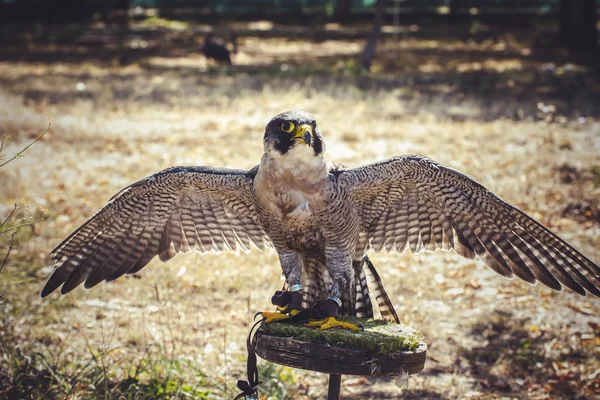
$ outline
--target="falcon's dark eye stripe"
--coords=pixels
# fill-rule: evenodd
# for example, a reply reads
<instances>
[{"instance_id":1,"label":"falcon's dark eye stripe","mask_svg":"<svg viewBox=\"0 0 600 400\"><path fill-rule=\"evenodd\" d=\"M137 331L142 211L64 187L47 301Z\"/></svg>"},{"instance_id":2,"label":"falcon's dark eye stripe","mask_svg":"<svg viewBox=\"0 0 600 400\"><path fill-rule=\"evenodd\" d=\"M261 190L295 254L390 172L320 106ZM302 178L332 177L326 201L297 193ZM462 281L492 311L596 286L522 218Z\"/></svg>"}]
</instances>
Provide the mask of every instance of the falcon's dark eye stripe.
<instances>
[{"instance_id":1,"label":"falcon's dark eye stripe","mask_svg":"<svg viewBox=\"0 0 600 400\"><path fill-rule=\"evenodd\" d=\"M295 126L292 122L286 121L282 123L281 127L282 131L287 132L285 133L290 133L294 130Z\"/></svg>"}]
</instances>

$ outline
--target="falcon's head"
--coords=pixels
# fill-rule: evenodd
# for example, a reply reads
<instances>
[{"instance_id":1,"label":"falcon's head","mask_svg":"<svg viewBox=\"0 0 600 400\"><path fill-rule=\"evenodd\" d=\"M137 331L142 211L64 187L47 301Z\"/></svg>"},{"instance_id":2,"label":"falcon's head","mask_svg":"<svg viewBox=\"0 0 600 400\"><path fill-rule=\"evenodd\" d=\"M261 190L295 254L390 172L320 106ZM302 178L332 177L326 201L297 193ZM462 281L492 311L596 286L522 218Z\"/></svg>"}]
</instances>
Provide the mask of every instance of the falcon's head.
<instances>
[{"instance_id":1,"label":"falcon's head","mask_svg":"<svg viewBox=\"0 0 600 400\"><path fill-rule=\"evenodd\" d=\"M264 141L264 148L266 154L274 158L296 154L302 157L311 156L321 156L324 151L324 144L315 120L313 116L306 112L299 110L293 110L279 114L272 118L265 128Z\"/></svg>"}]
</instances>

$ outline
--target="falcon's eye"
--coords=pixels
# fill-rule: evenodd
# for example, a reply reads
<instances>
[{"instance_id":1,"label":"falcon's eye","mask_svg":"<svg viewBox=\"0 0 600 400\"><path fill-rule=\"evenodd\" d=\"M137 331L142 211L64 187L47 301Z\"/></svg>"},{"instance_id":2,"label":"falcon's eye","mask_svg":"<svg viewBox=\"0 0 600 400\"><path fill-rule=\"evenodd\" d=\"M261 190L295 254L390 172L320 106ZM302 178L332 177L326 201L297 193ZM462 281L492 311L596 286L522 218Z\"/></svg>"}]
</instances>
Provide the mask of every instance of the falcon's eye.
<instances>
[{"instance_id":1,"label":"falcon's eye","mask_svg":"<svg viewBox=\"0 0 600 400\"><path fill-rule=\"evenodd\" d=\"M285 133L290 133L294 130L295 126L292 122L286 121L282 123L281 127L282 131L287 132Z\"/></svg>"}]
</instances>

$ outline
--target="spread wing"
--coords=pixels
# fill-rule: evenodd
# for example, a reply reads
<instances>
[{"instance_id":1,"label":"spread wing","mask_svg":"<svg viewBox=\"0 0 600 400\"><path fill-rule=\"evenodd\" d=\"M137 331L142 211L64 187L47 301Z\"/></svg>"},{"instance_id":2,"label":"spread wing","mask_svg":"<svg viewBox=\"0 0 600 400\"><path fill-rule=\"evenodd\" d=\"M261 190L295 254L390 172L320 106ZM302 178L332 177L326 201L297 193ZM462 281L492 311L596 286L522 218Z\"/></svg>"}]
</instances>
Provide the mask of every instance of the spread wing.
<instances>
[{"instance_id":1,"label":"spread wing","mask_svg":"<svg viewBox=\"0 0 600 400\"><path fill-rule=\"evenodd\" d=\"M248 171L217 169L202 167L173 167L141 180L122 190L111 199L108 204L94 215L50 253L56 267L41 294L43 298L62 285L61 293L65 294L85 281L85 288L91 288L104 280L111 281L125 274L132 274L143 268L156 254L163 262L173 258L177 253L221 251L225 248L234 251L238 249L247 251L252 243L261 250L270 245L270 240L258 222L254 207L251 188L254 170Z\"/></svg>"},{"instance_id":2,"label":"spread wing","mask_svg":"<svg viewBox=\"0 0 600 400\"><path fill-rule=\"evenodd\" d=\"M372 249L377 252L382 250L402 252L408 248L415 253L424 250L453 249L463 256L473 259L477 256L498 273L508 278L516 276L532 284L538 281L556 290L562 290L561 283L581 295L586 295L586 290L600 297L600 268L578 251L523 212L507 203L470 178L454 170L421 156L404 156L357 168L337 171L337 182L346 193L359 215L362 224L357 249L358 255Z\"/></svg>"}]
</instances>

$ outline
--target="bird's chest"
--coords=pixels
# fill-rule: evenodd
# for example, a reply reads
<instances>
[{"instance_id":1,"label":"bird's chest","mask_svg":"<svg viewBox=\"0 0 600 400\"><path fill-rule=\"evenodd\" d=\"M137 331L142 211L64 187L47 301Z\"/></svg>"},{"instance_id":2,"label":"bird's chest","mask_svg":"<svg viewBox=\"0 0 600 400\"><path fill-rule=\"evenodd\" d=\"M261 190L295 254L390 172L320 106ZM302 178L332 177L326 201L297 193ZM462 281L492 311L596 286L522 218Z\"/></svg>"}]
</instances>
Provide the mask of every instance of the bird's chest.
<instances>
[{"instance_id":1,"label":"bird's chest","mask_svg":"<svg viewBox=\"0 0 600 400\"><path fill-rule=\"evenodd\" d=\"M263 214L262 219L264 227L271 238L276 241L283 240L288 247L303 250L314 248L322 241L322 228L319 222L321 218L327 202L325 190L303 189L297 186L283 183L271 184L266 182L255 189L255 195Z\"/></svg>"},{"instance_id":2,"label":"bird's chest","mask_svg":"<svg viewBox=\"0 0 600 400\"><path fill-rule=\"evenodd\" d=\"M261 198L261 206L272 215L280 227L286 231L293 232L300 232L313 229L317 226L318 215L322 213L325 203L325 199L321 196L311 193L307 193L295 188L284 187L265 193Z\"/></svg>"}]
</instances>

